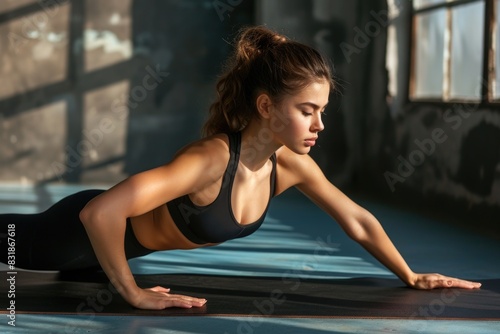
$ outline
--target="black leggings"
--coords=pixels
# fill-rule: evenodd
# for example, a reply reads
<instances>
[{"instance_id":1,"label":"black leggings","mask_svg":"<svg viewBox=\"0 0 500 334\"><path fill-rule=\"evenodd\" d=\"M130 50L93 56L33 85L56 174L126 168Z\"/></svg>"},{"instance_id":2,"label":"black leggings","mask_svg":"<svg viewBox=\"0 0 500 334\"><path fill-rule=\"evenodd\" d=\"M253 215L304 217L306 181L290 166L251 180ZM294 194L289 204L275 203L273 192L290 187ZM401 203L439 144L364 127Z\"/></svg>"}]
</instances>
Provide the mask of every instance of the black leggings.
<instances>
[{"instance_id":1,"label":"black leggings","mask_svg":"<svg viewBox=\"0 0 500 334\"><path fill-rule=\"evenodd\" d=\"M62 271L94 268L96 269L100 267L85 229L79 218L79 213L90 200L103 192L103 190L84 190L64 198L42 213L34 214L0 214L0 262L7 263L14 258L8 258L9 246L8 232L14 230L15 234L13 238L15 242L15 267L34 270L58 270ZM130 219L127 220L125 239L125 251L127 259L143 256L152 252L141 245L136 238L131 227Z\"/></svg>"}]
</instances>

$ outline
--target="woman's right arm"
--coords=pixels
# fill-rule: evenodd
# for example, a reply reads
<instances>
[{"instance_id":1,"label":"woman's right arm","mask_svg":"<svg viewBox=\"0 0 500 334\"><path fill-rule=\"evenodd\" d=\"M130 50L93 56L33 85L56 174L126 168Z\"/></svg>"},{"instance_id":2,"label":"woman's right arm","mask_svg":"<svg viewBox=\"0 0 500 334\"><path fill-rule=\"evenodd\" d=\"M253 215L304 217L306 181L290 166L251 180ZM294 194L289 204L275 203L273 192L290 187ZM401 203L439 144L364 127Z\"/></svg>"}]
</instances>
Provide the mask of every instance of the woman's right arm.
<instances>
[{"instance_id":1,"label":"woman's right arm","mask_svg":"<svg viewBox=\"0 0 500 334\"><path fill-rule=\"evenodd\" d=\"M220 143L211 144L201 143L190 147L182 151L171 163L133 176L118 184L90 201L81 212L80 216L102 268L114 286L127 302L136 307L146 309L161 309L169 307L182 307L203 306L206 301L202 299L170 294L168 289L157 287L150 289L142 289L138 287L132 274L125 255L124 246L124 238L127 218L137 216L148 212L179 196L190 193L206 184L214 181L210 175L214 175L221 166L221 155L217 153L217 146L220 147ZM214 173L208 172L215 169Z\"/></svg>"}]
</instances>

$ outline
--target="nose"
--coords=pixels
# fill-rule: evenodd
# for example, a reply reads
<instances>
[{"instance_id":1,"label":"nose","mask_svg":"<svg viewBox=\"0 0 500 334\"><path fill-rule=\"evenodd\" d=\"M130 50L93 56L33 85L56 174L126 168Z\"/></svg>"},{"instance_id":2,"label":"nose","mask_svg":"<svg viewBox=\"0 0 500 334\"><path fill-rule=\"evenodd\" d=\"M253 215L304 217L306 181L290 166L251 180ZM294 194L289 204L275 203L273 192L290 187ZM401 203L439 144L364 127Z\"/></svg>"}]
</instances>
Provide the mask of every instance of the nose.
<instances>
[{"instance_id":1,"label":"nose","mask_svg":"<svg viewBox=\"0 0 500 334\"><path fill-rule=\"evenodd\" d=\"M318 132L323 131L325 127L321 118L321 114L319 113L315 116L314 121L311 125L311 128L312 132Z\"/></svg>"}]
</instances>

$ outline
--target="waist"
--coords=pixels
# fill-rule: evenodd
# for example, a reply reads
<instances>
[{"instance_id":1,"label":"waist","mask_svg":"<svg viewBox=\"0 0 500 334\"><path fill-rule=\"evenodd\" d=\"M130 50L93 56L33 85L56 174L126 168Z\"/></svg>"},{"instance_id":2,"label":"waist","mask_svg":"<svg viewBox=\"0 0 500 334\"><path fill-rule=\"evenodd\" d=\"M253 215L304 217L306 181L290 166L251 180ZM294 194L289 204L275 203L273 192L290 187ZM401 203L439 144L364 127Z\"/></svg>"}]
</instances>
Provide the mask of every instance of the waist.
<instances>
[{"instance_id":1,"label":"waist","mask_svg":"<svg viewBox=\"0 0 500 334\"><path fill-rule=\"evenodd\" d=\"M170 214L166 205L163 205L143 215L130 218L132 227L137 239L141 245L149 249L156 250L192 249L212 245L214 244L198 244L191 241L179 230Z\"/></svg>"}]
</instances>

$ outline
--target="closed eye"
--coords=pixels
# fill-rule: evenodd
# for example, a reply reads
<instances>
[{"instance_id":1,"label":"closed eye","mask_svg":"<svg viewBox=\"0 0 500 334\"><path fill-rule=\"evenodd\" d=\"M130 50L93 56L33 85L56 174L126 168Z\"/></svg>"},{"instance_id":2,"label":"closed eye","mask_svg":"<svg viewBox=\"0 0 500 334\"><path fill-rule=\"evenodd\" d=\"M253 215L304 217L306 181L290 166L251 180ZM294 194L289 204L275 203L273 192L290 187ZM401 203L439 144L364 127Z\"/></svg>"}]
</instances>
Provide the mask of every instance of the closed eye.
<instances>
[{"instance_id":1,"label":"closed eye","mask_svg":"<svg viewBox=\"0 0 500 334\"><path fill-rule=\"evenodd\" d=\"M307 116L311 116L315 113L311 112L302 111L302 114L307 117ZM320 116L325 116L328 115L324 112L320 112Z\"/></svg>"}]
</instances>

